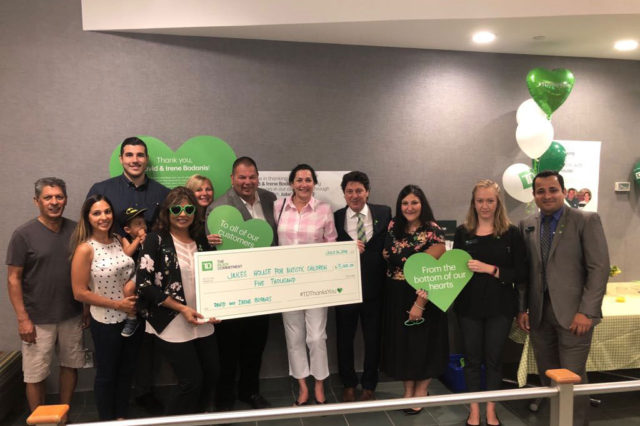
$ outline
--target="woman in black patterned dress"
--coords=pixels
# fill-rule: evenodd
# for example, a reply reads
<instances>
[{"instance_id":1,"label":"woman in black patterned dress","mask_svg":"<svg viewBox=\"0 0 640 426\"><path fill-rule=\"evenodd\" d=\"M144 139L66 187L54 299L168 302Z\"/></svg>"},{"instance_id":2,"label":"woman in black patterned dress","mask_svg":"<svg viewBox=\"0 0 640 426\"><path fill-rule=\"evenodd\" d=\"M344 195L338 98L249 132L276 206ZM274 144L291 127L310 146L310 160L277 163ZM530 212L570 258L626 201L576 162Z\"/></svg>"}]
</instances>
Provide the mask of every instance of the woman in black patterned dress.
<instances>
[{"instance_id":1,"label":"woman in black patterned dress","mask_svg":"<svg viewBox=\"0 0 640 426\"><path fill-rule=\"evenodd\" d=\"M396 215L390 224L383 254L388 263L383 324L383 338L382 371L393 378L404 381L404 397L408 398L413 397L426 396L431 378L439 376L444 372L448 359L448 327L446 314L434 305L428 302L428 294L422 290L417 291L406 282L403 271L404 264L409 256L416 253L423 252L431 255L437 259L445 252L444 233L437 225L426 197L421 189L414 185L406 185L399 194L396 206ZM405 409L405 414L419 414L423 409Z\"/></svg>"}]
</instances>

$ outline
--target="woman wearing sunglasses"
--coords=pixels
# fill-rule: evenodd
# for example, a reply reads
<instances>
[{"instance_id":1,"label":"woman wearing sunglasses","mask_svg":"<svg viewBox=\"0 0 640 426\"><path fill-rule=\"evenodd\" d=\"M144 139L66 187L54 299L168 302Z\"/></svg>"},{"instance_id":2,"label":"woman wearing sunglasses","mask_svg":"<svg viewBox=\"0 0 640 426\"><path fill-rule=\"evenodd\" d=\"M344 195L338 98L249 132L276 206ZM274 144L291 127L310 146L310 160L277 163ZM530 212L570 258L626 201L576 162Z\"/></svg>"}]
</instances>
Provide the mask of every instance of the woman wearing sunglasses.
<instances>
[{"instance_id":1,"label":"woman wearing sunglasses","mask_svg":"<svg viewBox=\"0 0 640 426\"><path fill-rule=\"evenodd\" d=\"M391 377L403 381L405 398L426 396L431 378L440 376L445 370L448 358L448 328L446 314L434 305L428 302L428 294L422 290L417 291L406 282L403 270L404 264L409 256L416 253L423 252L431 255L437 259L445 252L444 233L438 226L428 202L422 190L416 185L407 185L401 191L396 202L396 214L390 223L383 254L388 263L383 320L383 342L381 370ZM408 415L419 414L422 408L402 410Z\"/></svg>"},{"instance_id":2,"label":"woman wearing sunglasses","mask_svg":"<svg viewBox=\"0 0 640 426\"><path fill-rule=\"evenodd\" d=\"M160 207L154 231L147 235L141 251L136 276L136 281L141 297L139 306L142 315L146 320L146 332L158 336L158 347L172 367L178 381L178 391L167 407L167 414L183 414L207 411L210 406L219 368L217 344L214 335L214 324L221 322L213 318L205 319L196 310L194 252L213 250L208 243L204 233L201 209L197 209L197 201L193 192L185 187L177 187L171 190Z\"/></svg>"},{"instance_id":3,"label":"woman wearing sunglasses","mask_svg":"<svg viewBox=\"0 0 640 426\"><path fill-rule=\"evenodd\" d=\"M134 261L124 253L121 243L112 233L114 220L112 203L105 197L99 194L90 196L83 204L80 219L73 234L71 245L73 250L71 275L72 287L75 299L90 307L90 328L95 348L96 375L94 385L96 404L100 420L114 420L127 417L129 395L136 359L137 349L143 332L139 330L127 338L121 336L127 314L135 314L135 296L125 297L124 292L125 285L131 282L135 267Z\"/></svg>"}]
</instances>

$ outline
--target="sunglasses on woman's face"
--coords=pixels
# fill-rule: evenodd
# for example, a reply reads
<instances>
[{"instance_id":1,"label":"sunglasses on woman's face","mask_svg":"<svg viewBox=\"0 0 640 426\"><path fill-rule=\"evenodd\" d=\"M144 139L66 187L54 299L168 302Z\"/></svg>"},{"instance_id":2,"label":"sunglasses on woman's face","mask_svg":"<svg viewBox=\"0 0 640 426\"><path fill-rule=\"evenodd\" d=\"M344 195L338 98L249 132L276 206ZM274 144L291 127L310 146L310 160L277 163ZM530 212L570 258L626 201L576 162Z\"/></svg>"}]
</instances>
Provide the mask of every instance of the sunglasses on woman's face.
<instances>
[{"instance_id":1,"label":"sunglasses on woman's face","mask_svg":"<svg viewBox=\"0 0 640 426\"><path fill-rule=\"evenodd\" d=\"M170 213L175 216L176 216L180 215L183 211L187 215L192 216L195 212L195 206L190 204L188 204L183 206L179 205L174 205L170 207L169 208Z\"/></svg>"}]
</instances>

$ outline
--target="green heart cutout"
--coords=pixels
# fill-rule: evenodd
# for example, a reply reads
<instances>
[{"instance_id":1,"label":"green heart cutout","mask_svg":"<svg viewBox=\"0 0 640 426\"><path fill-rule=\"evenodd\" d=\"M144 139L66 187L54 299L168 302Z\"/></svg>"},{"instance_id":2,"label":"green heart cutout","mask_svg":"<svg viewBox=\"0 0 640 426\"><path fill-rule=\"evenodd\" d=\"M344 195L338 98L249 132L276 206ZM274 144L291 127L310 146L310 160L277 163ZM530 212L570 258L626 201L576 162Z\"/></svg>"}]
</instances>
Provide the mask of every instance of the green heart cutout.
<instances>
[{"instance_id":1,"label":"green heart cutout","mask_svg":"<svg viewBox=\"0 0 640 426\"><path fill-rule=\"evenodd\" d=\"M474 274L466 265L472 258L465 250L453 249L445 252L438 260L426 253L417 253L410 256L405 263L403 270L407 282L417 290L422 288L428 292L428 299L445 313Z\"/></svg>"},{"instance_id":2,"label":"green heart cutout","mask_svg":"<svg viewBox=\"0 0 640 426\"><path fill-rule=\"evenodd\" d=\"M337 288L338 293L341 293L343 290L343 288Z\"/></svg>"},{"instance_id":3,"label":"green heart cutout","mask_svg":"<svg viewBox=\"0 0 640 426\"><path fill-rule=\"evenodd\" d=\"M188 178L194 174L200 174L209 178L214 186L214 195L216 199L225 193L231 186L230 177L233 163L236 158L234 151L227 143L217 137L203 135L191 138L182 144L175 152L159 139L149 136L137 136L146 143L149 156L149 163L147 167L147 175L169 188L185 185ZM110 175L114 177L123 173L123 169L119 160L120 150L119 144L113 152L110 159L109 168Z\"/></svg>"},{"instance_id":4,"label":"green heart cutout","mask_svg":"<svg viewBox=\"0 0 640 426\"><path fill-rule=\"evenodd\" d=\"M244 248L266 247L270 246L273 240L273 231L271 227L265 220L259 219L252 219L244 221L239 210L232 206L224 205L215 208L209 215L207 219L207 225L210 233L220 235L223 243L217 246L217 250L243 249Z\"/></svg>"},{"instance_id":5,"label":"green heart cutout","mask_svg":"<svg viewBox=\"0 0 640 426\"><path fill-rule=\"evenodd\" d=\"M568 97L574 85L575 78L572 72L567 69L558 69L550 70L543 68L536 68L528 72L526 80L529 91L534 100L547 115L550 119L552 113L562 105Z\"/></svg>"}]
</instances>

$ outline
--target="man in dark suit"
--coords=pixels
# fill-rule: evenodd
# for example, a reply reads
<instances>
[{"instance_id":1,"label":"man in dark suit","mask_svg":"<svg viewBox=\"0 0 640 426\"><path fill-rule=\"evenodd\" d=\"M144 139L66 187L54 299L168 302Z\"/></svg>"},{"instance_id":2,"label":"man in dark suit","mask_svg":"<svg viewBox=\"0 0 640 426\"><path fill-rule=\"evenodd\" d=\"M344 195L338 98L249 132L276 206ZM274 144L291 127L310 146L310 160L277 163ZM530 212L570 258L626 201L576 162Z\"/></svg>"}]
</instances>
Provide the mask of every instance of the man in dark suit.
<instances>
[{"instance_id":1,"label":"man in dark suit","mask_svg":"<svg viewBox=\"0 0 640 426\"><path fill-rule=\"evenodd\" d=\"M562 176L556 171L543 171L534 177L533 186L534 199L541 212L525 219L519 224L526 244L530 270L528 288L520 290L520 312L518 316L519 327L530 333L539 373L542 383L549 384L544 372L549 369L565 368L581 376L583 384L587 382L586 367L594 327L602 318L601 307L610 268L606 238L598 214L570 208L564 204L566 193ZM574 425L588 424L587 412L589 405L588 396L574 398Z\"/></svg>"},{"instance_id":2,"label":"man in dark suit","mask_svg":"<svg viewBox=\"0 0 640 426\"><path fill-rule=\"evenodd\" d=\"M217 392L216 405L219 410L229 410L233 408L235 397L234 391L236 376L239 366L238 399L249 404L255 409L268 408L271 404L259 393L259 378L262 356L267 340L269 317L265 315L228 320L215 326L219 344L221 371ZM273 208L277 196L273 193L258 187L258 169L254 160L248 157L240 157L234 162L231 177L232 187L207 209L207 215L218 206L225 205L233 206L240 211L244 220L255 218L266 220L274 230L274 240L272 245L277 245L277 234ZM219 236L209 236L218 243L222 241Z\"/></svg>"},{"instance_id":3,"label":"man in dark suit","mask_svg":"<svg viewBox=\"0 0 640 426\"><path fill-rule=\"evenodd\" d=\"M344 386L343 401L348 402L355 400L355 389L359 382L354 367L354 339L359 318L361 322L365 348L363 372L360 382L362 386L361 400L370 400L375 398L375 390L378 380L378 367L380 355L380 322L382 302L382 293L386 266L382 253L386 231L391 218L391 209L387 206L371 204L367 203L370 191L369 179L365 173L357 171L344 174L341 185L347 205L334 213L335 223L338 234L338 241L356 241L360 252L363 303L346 305L336 307L337 338L339 373Z\"/></svg>"}]
</instances>

